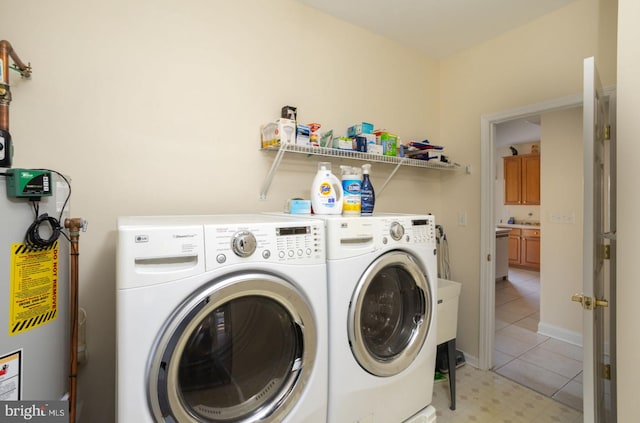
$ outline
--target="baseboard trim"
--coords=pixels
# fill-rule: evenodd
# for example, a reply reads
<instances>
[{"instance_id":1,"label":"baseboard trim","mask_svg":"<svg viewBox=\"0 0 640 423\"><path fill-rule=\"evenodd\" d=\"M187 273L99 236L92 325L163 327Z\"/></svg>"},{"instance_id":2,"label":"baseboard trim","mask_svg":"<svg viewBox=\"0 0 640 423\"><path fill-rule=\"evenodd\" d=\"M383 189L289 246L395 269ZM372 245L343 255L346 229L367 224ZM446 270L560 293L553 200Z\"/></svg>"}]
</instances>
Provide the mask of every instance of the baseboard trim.
<instances>
[{"instance_id":1,"label":"baseboard trim","mask_svg":"<svg viewBox=\"0 0 640 423\"><path fill-rule=\"evenodd\" d=\"M581 347L583 346L583 340L582 333L568 330L567 329L552 325L541 322L539 322L538 329L538 333L541 335L550 337L559 340Z\"/></svg>"}]
</instances>

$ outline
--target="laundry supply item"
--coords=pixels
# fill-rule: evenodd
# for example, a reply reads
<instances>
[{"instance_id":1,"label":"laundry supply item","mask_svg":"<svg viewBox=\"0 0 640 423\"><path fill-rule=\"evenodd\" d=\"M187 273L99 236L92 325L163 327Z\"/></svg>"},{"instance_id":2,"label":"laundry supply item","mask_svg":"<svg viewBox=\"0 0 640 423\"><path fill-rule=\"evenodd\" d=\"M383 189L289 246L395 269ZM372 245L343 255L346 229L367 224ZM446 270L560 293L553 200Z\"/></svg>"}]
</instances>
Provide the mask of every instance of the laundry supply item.
<instances>
[{"instance_id":1,"label":"laundry supply item","mask_svg":"<svg viewBox=\"0 0 640 423\"><path fill-rule=\"evenodd\" d=\"M373 124L365 122L361 122L361 123L356 124L348 128L347 132L347 136L350 137L354 137L363 134L369 134L373 133Z\"/></svg>"},{"instance_id":2,"label":"laundry supply item","mask_svg":"<svg viewBox=\"0 0 640 423\"><path fill-rule=\"evenodd\" d=\"M296 214L311 214L311 201L298 198L293 199L288 199L285 208L285 213Z\"/></svg>"},{"instance_id":3,"label":"laundry supply item","mask_svg":"<svg viewBox=\"0 0 640 423\"><path fill-rule=\"evenodd\" d=\"M346 137L339 137L337 138L333 138L333 148L337 149L346 150L353 150L354 148L354 139Z\"/></svg>"},{"instance_id":4,"label":"laundry supply item","mask_svg":"<svg viewBox=\"0 0 640 423\"><path fill-rule=\"evenodd\" d=\"M309 125L299 124L297 125L296 140L295 145L306 146L304 147L310 146L310 138L311 130Z\"/></svg>"},{"instance_id":5,"label":"laundry supply item","mask_svg":"<svg viewBox=\"0 0 640 423\"><path fill-rule=\"evenodd\" d=\"M342 215L360 215L361 211L361 172L359 168L350 166L343 165L341 166L342 174L341 178L343 191L343 204Z\"/></svg>"},{"instance_id":6,"label":"laundry supply item","mask_svg":"<svg viewBox=\"0 0 640 423\"><path fill-rule=\"evenodd\" d=\"M331 172L331 162L319 162L317 173L311 185L311 203L314 214L341 214L343 205L343 189L340 180Z\"/></svg>"},{"instance_id":7,"label":"laundry supply item","mask_svg":"<svg viewBox=\"0 0 640 423\"><path fill-rule=\"evenodd\" d=\"M363 177L361 187L361 215L372 215L374 210L375 200L375 192L372 184L370 180L370 174L371 164L363 164L362 167L362 171Z\"/></svg>"},{"instance_id":8,"label":"laundry supply item","mask_svg":"<svg viewBox=\"0 0 640 423\"><path fill-rule=\"evenodd\" d=\"M388 132L384 130L378 130L374 132L376 136L376 144L382 145L383 149L383 155L388 156L397 156L397 150L398 136L394 134Z\"/></svg>"}]
</instances>

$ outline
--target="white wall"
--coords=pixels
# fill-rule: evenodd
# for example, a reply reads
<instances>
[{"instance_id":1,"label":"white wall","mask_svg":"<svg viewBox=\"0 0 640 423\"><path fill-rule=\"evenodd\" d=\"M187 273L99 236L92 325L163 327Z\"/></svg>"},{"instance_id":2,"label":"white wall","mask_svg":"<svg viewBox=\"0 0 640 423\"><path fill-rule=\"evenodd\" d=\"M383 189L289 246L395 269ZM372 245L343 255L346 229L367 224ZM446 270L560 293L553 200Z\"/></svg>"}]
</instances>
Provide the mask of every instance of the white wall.
<instances>
[{"instance_id":1,"label":"white wall","mask_svg":"<svg viewBox=\"0 0 640 423\"><path fill-rule=\"evenodd\" d=\"M21 58L33 65L33 78L27 81L12 73L11 131L15 142L15 167L50 167L73 177L72 215L89 220L89 230L81 235L80 304L87 312L88 364L80 369L79 391L83 402L82 422L114 422L115 310L114 260L117 216L135 214L181 214L250 212L280 210L287 198L307 195L319 158L286 157L265 203L258 200L259 189L275 155L258 151L260 124L279 117L281 105L297 105L301 122L315 121L344 134L348 125L364 120L394 131L406 139L439 139L439 91L437 63L411 50L320 13L291 0L248 0L226 1L65 0L53 2L4 0L2 37L10 41ZM402 169L380 197L376 209L384 211L440 213L439 171ZM371 174L378 187L394 168L375 163ZM144 322L144 314L130 324Z\"/></svg>"},{"instance_id":2,"label":"white wall","mask_svg":"<svg viewBox=\"0 0 640 423\"><path fill-rule=\"evenodd\" d=\"M545 148L546 153L541 163L541 255L540 330L546 334L562 338L567 341L576 342L581 341L582 325L582 307L571 307L568 301L571 295L582 290L582 264L583 200L582 107L543 114L541 121L541 141ZM551 214L574 215L574 221L570 223L559 223L551 218Z\"/></svg>"},{"instance_id":3,"label":"white wall","mask_svg":"<svg viewBox=\"0 0 640 423\"><path fill-rule=\"evenodd\" d=\"M640 414L640 401L638 401L637 388L640 372L637 360L640 355L640 338L638 334L638 323L640 316L637 300L640 296L640 285L637 278L640 231L638 220L640 213L640 197L638 193L638 159L640 155L640 145L637 138L640 133L640 121L637 114L640 109L640 58L637 41L640 37L640 3L635 0L618 0L619 12L617 94L617 138L618 142L617 159L618 172L617 237L617 299L618 417L619 422L634 422Z\"/></svg>"}]
</instances>

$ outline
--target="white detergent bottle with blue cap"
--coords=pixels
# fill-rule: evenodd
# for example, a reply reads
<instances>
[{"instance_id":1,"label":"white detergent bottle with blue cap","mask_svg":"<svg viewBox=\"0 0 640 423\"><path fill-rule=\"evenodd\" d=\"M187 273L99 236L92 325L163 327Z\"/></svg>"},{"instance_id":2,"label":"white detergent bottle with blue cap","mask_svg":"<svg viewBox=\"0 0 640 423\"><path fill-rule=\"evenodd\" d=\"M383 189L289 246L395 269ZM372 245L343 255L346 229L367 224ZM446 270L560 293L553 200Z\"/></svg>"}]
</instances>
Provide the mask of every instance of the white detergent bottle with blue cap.
<instances>
[{"instance_id":1,"label":"white detergent bottle with blue cap","mask_svg":"<svg viewBox=\"0 0 640 423\"><path fill-rule=\"evenodd\" d=\"M331 172L331 162L318 162L318 170L311 187L311 202L314 214L337 215L342 214L343 200L343 190L340 180Z\"/></svg>"}]
</instances>

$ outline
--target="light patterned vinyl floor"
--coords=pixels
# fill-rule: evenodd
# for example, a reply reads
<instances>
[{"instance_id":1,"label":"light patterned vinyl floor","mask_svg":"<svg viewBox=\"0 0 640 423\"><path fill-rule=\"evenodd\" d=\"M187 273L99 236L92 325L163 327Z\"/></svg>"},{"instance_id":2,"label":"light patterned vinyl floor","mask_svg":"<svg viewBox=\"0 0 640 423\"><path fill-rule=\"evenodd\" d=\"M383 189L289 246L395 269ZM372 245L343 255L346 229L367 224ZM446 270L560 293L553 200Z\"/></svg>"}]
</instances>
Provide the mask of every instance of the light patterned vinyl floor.
<instances>
[{"instance_id":1,"label":"light patterned vinyl floor","mask_svg":"<svg viewBox=\"0 0 640 423\"><path fill-rule=\"evenodd\" d=\"M437 423L460 423L464 422L483 423L582 423L584 414L574 409L564 405L516 383L493 372L479 370L467 364L456 370L457 391L455 412L449 409L450 402L449 387L448 381L435 383L432 404L436 409Z\"/></svg>"}]
</instances>

